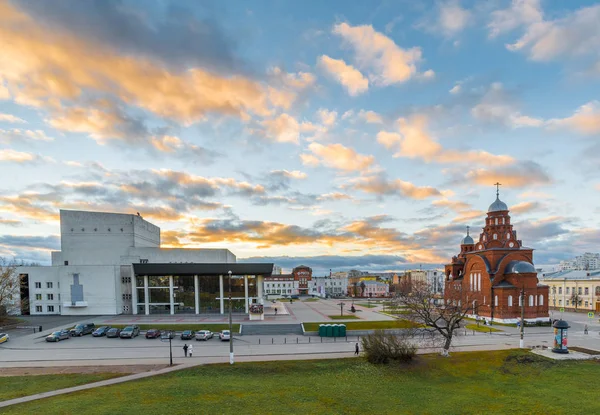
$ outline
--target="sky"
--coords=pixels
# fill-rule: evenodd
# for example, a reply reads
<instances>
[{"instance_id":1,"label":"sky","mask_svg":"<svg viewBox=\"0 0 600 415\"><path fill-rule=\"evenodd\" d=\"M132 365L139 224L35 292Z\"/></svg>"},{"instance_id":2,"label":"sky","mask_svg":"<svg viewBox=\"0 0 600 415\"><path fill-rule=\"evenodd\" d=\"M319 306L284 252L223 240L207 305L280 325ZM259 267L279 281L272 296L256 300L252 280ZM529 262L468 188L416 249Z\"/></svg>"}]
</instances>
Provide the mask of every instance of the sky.
<instances>
[{"instance_id":1,"label":"sky","mask_svg":"<svg viewBox=\"0 0 600 415\"><path fill-rule=\"evenodd\" d=\"M272 261L288 270L303 263L320 272L354 269L386 271L448 263L457 252L468 225L477 237L500 182L500 197L510 208L513 225L524 245L534 248L534 263L550 265L587 251L600 252L600 2L586 1L302 1L61 1L0 0L0 227L0 256L49 264L51 250L60 250L59 209L136 213L160 227L163 247L227 248L245 261Z\"/></svg>"}]
</instances>

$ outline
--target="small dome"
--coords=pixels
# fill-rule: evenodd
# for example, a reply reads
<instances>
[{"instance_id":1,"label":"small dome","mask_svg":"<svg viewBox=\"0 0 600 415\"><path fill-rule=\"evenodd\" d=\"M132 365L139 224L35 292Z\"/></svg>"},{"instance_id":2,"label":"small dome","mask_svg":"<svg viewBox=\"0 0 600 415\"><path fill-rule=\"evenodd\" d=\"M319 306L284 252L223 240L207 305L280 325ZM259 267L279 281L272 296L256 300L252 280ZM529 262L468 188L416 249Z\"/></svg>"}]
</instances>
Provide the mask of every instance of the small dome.
<instances>
[{"instance_id":1,"label":"small dome","mask_svg":"<svg viewBox=\"0 0 600 415\"><path fill-rule=\"evenodd\" d=\"M532 273L537 273L537 272L533 264L523 261L510 261L504 271L505 274L511 274Z\"/></svg>"},{"instance_id":2,"label":"small dome","mask_svg":"<svg viewBox=\"0 0 600 415\"><path fill-rule=\"evenodd\" d=\"M506 204L500 200L498 196L497 195L497 199L489 206L488 211L489 212L504 211L508 211L508 208Z\"/></svg>"},{"instance_id":3,"label":"small dome","mask_svg":"<svg viewBox=\"0 0 600 415\"><path fill-rule=\"evenodd\" d=\"M462 240L461 244L464 245L473 245L474 243L474 242L473 238L468 235Z\"/></svg>"}]
</instances>

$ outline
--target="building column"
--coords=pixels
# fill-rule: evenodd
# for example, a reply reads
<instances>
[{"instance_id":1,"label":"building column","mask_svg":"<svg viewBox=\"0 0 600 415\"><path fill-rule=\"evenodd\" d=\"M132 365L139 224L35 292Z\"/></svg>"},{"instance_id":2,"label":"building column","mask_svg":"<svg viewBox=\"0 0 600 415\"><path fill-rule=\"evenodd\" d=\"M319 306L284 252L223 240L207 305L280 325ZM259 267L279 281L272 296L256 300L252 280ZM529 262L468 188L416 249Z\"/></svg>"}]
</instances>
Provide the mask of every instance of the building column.
<instances>
[{"instance_id":1,"label":"building column","mask_svg":"<svg viewBox=\"0 0 600 415\"><path fill-rule=\"evenodd\" d=\"M149 315L149 290L148 285L149 287L148 277L146 274L144 277L144 299L145 315Z\"/></svg>"},{"instance_id":2,"label":"building column","mask_svg":"<svg viewBox=\"0 0 600 415\"><path fill-rule=\"evenodd\" d=\"M137 293L137 280L135 274L132 279L132 314L136 315L138 314L137 307L138 298Z\"/></svg>"},{"instance_id":3,"label":"building column","mask_svg":"<svg viewBox=\"0 0 600 415\"><path fill-rule=\"evenodd\" d=\"M260 304L264 304L263 293L263 287L264 283L263 276L257 276L256 278L256 282L258 302Z\"/></svg>"},{"instance_id":4,"label":"building column","mask_svg":"<svg viewBox=\"0 0 600 415\"><path fill-rule=\"evenodd\" d=\"M220 275L219 278L220 299L220 314L224 314L224 290L223 275Z\"/></svg>"},{"instance_id":5,"label":"building column","mask_svg":"<svg viewBox=\"0 0 600 415\"><path fill-rule=\"evenodd\" d=\"M198 275L194 275L194 285L195 305L195 314L199 314L200 307L199 296L199 282Z\"/></svg>"},{"instance_id":6,"label":"building column","mask_svg":"<svg viewBox=\"0 0 600 415\"><path fill-rule=\"evenodd\" d=\"M244 275L244 286L245 298L244 296L245 304L245 313L247 314L249 313L248 294L248 276L246 275Z\"/></svg>"},{"instance_id":7,"label":"building column","mask_svg":"<svg viewBox=\"0 0 600 415\"><path fill-rule=\"evenodd\" d=\"M174 315L174 296L173 277L171 274L169 277L169 284L170 304L170 314L173 315Z\"/></svg>"}]
</instances>

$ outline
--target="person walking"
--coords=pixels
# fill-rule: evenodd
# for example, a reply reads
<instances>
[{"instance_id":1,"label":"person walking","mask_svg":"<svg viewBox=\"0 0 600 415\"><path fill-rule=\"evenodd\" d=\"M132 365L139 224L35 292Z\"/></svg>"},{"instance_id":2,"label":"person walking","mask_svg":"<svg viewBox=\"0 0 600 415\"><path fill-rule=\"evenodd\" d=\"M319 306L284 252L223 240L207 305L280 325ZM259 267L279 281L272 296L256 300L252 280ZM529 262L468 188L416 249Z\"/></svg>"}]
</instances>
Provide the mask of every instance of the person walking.
<instances>
[{"instance_id":1,"label":"person walking","mask_svg":"<svg viewBox=\"0 0 600 415\"><path fill-rule=\"evenodd\" d=\"M587 323L584 328L584 334L586 334L587 336L588 332L588 328Z\"/></svg>"},{"instance_id":2,"label":"person walking","mask_svg":"<svg viewBox=\"0 0 600 415\"><path fill-rule=\"evenodd\" d=\"M189 357L192 357L193 351L193 346L191 343L188 347L188 351Z\"/></svg>"},{"instance_id":3,"label":"person walking","mask_svg":"<svg viewBox=\"0 0 600 415\"><path fill-rule=\"evenodd\" d=\"M274 306L275 316L277 315L277 311L278 311L276 306L275 308Z\"/></svg>"},{"instance_id":4,"label":"person walking","mask_svg":"<svg viewBox=\"0 0 600 415\"><path fill-rule=\"evenodd\" d=\"M358 341L355 345L355 355L359 355L359 344Z\"/></svg>"},{"instance_id":5,"label":"person walking","mask_svg":"<svg viewBox=\"0 0 600 415\"><path fill-rule=\"evenodd\" d=\"M186 344L184 344L183 348L184 352L184 356L187 357L188 353L188 345Z\"/></svg>"}]
</instances>

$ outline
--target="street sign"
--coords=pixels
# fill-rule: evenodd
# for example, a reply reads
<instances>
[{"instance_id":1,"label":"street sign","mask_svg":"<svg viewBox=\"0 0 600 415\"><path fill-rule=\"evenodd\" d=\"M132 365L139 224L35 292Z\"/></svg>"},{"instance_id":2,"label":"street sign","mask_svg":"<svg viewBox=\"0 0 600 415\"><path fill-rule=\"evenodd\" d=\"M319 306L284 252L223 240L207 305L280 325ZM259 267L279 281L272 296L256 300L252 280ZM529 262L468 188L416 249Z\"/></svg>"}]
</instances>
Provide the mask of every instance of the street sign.
<instances>
[{"instance_id":1,"label":"street sign","mask_svg":"<svg viewBox=\"0 0 600 415\"><path fill-rule=\"evenodd\" d=\"M560 308L560 311L561 313L564 312L564 308Z\"/></svg>"},{"instance_id":2,"label":"street sign","mask_svg":"<svg viewBox=\"0 0 600 415\"><path fill-rule=\"evenodd\" d=\"M588 312L588 318L593 319L594 317L594 313L592 312Z\"/></svg>"}]
</instances>

